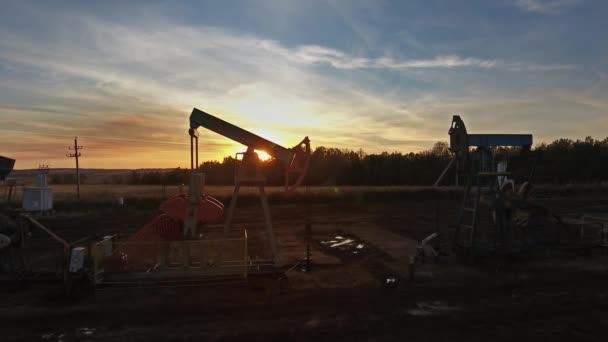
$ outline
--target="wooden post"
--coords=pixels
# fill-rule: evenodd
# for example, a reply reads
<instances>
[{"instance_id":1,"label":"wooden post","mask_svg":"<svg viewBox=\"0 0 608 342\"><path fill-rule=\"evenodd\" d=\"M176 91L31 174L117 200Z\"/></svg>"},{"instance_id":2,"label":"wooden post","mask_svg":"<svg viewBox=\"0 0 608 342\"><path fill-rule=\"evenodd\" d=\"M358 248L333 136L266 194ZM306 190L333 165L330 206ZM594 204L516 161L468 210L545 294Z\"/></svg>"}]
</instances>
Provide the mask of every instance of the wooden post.
<instances>
[{"instance_id":1,"label":"wooden post","mask_svg":"<svg viewBox=\"0 0 608 342\"><path fill-rule=\"evenodd\" d=\"M264 185L260 185L259 188L260 196L262 204L266 225L267 230L267 234L272 252L273 256L274 263L276 267L281 267L281 261L278 254L276 242L275 237L273 230L271 217L266 193L265 192Z\"/></svg>"},{"instance_id":2,"label":"wooden post","mask_svg":"<svg viewBox=\"0 0 608 342\"><path fill-rule=\"evenodd\" d=\"M76 174L77 194L77 198L80 199L80 184L79 165L79 157L80 153L78 153L77 137L75 137L74 142L74 150L76 151L75 155L76 167Z\"/></svg>"},{"instance_id":3,"label":"wooden post","mask_svg":"<svg viewBox=\"0 0 608 342\"><path fill-rule=\"evenodd\" d=\"M440 199L438 199L436 203L435 214L435 233L437 234L437 238L435 242L435 249L437 252L436 260L434 261L438 261L441 253L441 239L442 237L440 233L440 220L439 216L440 212ZM446 252L448 251L443 251Z\"/></svg>"},{"instance_id":4,"label":"wooden post","mask_svg":"<svg viewBox=\"0 0 608 342\"><path fill-rule=\"evenodd\" d=\"M76 175L77 195L77 199L80 199L80 185L79 164L79 158L82 154L78 151L84 148L82 147L84 146L79 146L77 141L77 137L75 137L74 140L74 146L72 147L68 147L69 150L74 151L74 153L70 153L66 154L66 156L71 158L75 158L76 164Z\"/></svg>"},{"instance_id":5,"label":"wooden post","mask_svg":"<svg viewBox=\"0 0 608 342\"><path fill-rule=\"evenodd\" d=\"M306 241L306 253L305 268L306 272L310 272L311 264L311 244L312 234L311 211L310 204L307 205L306 214L306 221L305 225Z\"/></svg>"},{"instance_id":6,"label":"wooden post","mask_svg":"<svg viewBox=\"0 0 608 342\"><path fill-rule=\"evenodd\" d=\"M455 186L458 187L459 185L459 171L460 167L458 158L456 157L455 175Z\"/></svg>"},{"instance_id":7,"label":"wooden post","mask_svg":"<svg viewBox=\"0 0 608 342\"><path fill-rule=\"evenodd\" d=\"M198 210L199 201L203 192L203 188L205 180L205 175L192 172L190 181L190 185L188 193L188 204L186 210L186 218L184 224L183 235L184 237L188 236L195 237L197 232Z\"/></svg>"},{"instance_id":8,"label":"wooden post","mask_svg":"<svg viewBox=\"0 0 608 342\"><path fill-rule=\"evenodd\" d=\"M224 238L228 237L229 230L231 227L233 217L238 197L240 187L240 183L236 183L231 200L228 211L226 216L226 220L224 226Z\"/></svg>"}]
</instances>

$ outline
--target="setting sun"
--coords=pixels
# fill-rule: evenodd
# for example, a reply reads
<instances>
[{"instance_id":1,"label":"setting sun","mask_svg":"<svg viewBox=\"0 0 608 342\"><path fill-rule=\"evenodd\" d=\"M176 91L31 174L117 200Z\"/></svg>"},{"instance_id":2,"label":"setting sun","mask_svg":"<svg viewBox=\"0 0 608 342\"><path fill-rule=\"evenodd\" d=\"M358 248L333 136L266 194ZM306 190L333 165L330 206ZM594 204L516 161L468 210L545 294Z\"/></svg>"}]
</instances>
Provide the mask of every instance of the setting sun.
<instances>
[{"instance_id":1,"label":"setting sun","mask_svg":"<svg viewBox=\"0 0 608 342\"><path fill-rule=\"evenodd\" d=\"M259 150L255 150L258 156L261 161L267 161L271 159L273 157L264 151Z\"/></svg>"}]
</instances>

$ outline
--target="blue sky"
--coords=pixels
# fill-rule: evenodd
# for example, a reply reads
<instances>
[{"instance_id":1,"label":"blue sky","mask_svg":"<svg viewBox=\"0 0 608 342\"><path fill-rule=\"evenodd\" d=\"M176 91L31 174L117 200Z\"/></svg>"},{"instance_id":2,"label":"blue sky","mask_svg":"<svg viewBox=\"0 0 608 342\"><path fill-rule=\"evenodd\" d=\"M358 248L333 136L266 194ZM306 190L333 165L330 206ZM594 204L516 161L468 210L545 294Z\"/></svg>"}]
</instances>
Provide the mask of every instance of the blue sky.
<instances>
[{"instance_id":1,"label":"blue sky","mask_svg":"<svg viewBox=\"0 0 608 342\"><path fill-rule=\"evenodd\" d=\"M0 14L0 154L17 158L17 168L29 168L45 162L54 167L72 166L64 154L71 137L78 135L83 146L83 167L168 167L188 165L187 117L193 107L201 108L288 147L309 135L313 144L364 150L368 152L394 151L409 152L430 148L435 141L446 140L451 114L461 114L471 132L533 133L537 142L561 138L608 137L608 43L608 1L594 0L398 1L262 1L12 1L4 2ZM219 159L243 148L211 132L203 132L201 159Z\"/></svg>"}]
</instances>

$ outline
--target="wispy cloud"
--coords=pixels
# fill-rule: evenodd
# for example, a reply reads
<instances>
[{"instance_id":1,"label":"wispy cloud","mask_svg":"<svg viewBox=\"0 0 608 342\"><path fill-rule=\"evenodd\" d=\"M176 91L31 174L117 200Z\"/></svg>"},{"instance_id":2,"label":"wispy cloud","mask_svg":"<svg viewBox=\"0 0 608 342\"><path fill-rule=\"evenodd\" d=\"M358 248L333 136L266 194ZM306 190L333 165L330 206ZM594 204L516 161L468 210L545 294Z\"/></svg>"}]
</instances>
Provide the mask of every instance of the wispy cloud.
<instances>
[{"instance_id":1,"label":"wispy cloud","mask_svg":"<svg viewBox=\"0 0 608 342\"><path fill-rule=\"evenodd\" d=\"M509 69L513 71L533 71L531 72L538 71L561 71L572 70L578 68L574 65L570 64L540 64L528 63L524 64L516 63L509 66Z\"/></svg>"},{"instance_id":2,"label":"wispy cloud","mask_svg":"<svg viewBox=\"0 0 608 342\"><path fill-rule=\"evenodd\" d=\"M579 4L582 3L582 0L516 0L514 4L522 10L527 12L547 14L557 14L562 12L567 9Z\"/></svg>"},{"instance_id":3,"label":"wispy cloud","mask_svg":"<svg viewBox=\"0 0 608 342\"><path fill-rule=\"evenodd\" d=\"M301 46L291 50L285 49L276 44L273 44L273 49L281 52L281 54L290 60L300 63L311 64L326 64L338 69L370 69L374 68L381 69L414 69L437 68L457 68L464 67L491 68L497 66L497 61L493 60L487 60L471 57L460 57L455 55L437 56L427 59L405 59L386 57L370 58L355 56L338 50L316 45ZM268 47L270 44L263 44Z\"/></svg>"},{"instance_id":4,"label":"wispy cloud","mask_svg":"<svg viewBox=\"0 0 608 342\"><path fill-rule=\"evenodd\" d=\"M520 102L509 100L513 94L493 95L482 77L495 78L506 75L514 86L526 83L524 78L539 75L564 73L577 66L566 64L540 64L532 61L508 59L486 53L480 58L475 50L464 53L417 54L415 58L398 51L349 51L319 44L296 44L220 27L194 26L172 22L161 16L124 24L85 15L65 13L51 17L46 36L0 29L0 66L9 71L0 81L0 123L21 132L56 134L52 144L45 144L43 138L32 142L41 152L38 158L49 156L65 143L61 139L75 135L89 139L87 157L92 161L98 151L96 166L120 162L124 166L170 166L187 164L187 118L192 107L200 107L284 145L296 144L304 135L310 135L315 145L327 145L350 148L364 148L369 152L418 150L430 147L433 141L445 138L446 123L453 112L466 113L482 122L485 114L498 101L501 105L500 114L507 118L510 109L523 110ZM235 151L238 145L226 139L204 131L203 159L220 158ZM19 150L17 139L0 135L0 142L5 148ZM517 123L506 119L501 130L510 132ZM548 113L551 106L534 102L540 113ZM163 159L155 160L159 146L163 146ZM29 149L22 157L33 158ZM23 96L22 101L8 94ZM23 74L36 76L24 80ZM562 108L581 108L573 104ZM45 125L36 124L43 118ZM2 122L3 117L14 119Z\"/></svg>"}]
</instances>

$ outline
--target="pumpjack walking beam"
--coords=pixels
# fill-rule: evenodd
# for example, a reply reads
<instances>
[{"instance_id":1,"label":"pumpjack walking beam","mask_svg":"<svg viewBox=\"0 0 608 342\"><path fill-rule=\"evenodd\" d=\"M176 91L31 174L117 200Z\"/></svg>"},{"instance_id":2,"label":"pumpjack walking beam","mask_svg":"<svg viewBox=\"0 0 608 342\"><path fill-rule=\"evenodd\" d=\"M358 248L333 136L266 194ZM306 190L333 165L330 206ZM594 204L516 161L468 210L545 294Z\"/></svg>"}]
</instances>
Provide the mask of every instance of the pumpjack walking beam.
<instances>
[{"instance_id":1,"label":"pumpjack walking beam","mask_svg":"<svg viewBox=\"0 0 608 342\"><path fill-rule=\"evenodd\" d=\"M281 162L285 167L286 181L287 183L291 174L297 174L294 184L286 184L286 191L294 191L302 182L307 172L310 160L311 151L309 138L305 137L299 144L291 148L284 147L216 117L194 107L190 117L190 136L199 136L196 132L198 127L203 127L221 135L244 145L253 150L264 151Z\"/></svg>"}]
</instances>

